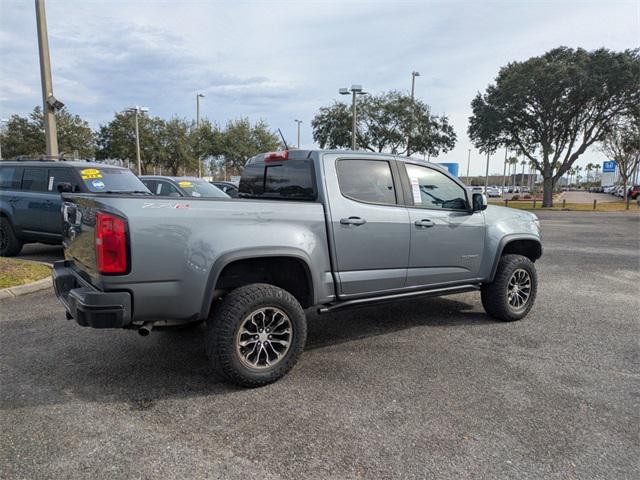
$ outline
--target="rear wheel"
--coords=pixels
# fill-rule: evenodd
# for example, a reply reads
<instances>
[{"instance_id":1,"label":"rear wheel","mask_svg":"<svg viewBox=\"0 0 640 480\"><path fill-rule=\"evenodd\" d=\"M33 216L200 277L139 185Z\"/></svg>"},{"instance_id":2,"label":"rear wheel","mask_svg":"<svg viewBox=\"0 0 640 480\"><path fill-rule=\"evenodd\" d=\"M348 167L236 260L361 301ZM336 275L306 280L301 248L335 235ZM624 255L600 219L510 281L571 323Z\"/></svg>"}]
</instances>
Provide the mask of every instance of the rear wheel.
<instances>
[{"instance_id":1,"label":"rear wheel","mask_svg":"<svg viewBox=\"0 0 640 480\"><path fill-rule=\"evenodd\" d=\"M294 366L304 347L306 339L306 319L301 306L293 296L284 290L268 284L251 284L234 290L220 301L208 323L207 351L214 368L230 382L247 387L258 387L275 381L282 377Z\"/></svg>"},{"instance_id":2,"label":"rear wheel","mask_svg":"<svg viewBox=\"0 0 640 480\"><path fill-rule=\"evenodd\" d=\"M531 260L521 255L508 254L501 256L493 283L483 285L481 292L482 303L486 312L495 319L502 321L512 321L519 320L526 316L531 309L535 300L537 292L537 275L535 267Z\"/></svg>"},{"instance_id":3,"label":"rear wheel","mask_svg":"<svg viewBox=\"0 0 640 480\"><path fill-rule=\"evenodd\" d=\"M12 226L8 219L4 217L0 217L0 256L9 257L19 254L22 248L23 244L16 236Z\"/></svg>"}]
</instances>

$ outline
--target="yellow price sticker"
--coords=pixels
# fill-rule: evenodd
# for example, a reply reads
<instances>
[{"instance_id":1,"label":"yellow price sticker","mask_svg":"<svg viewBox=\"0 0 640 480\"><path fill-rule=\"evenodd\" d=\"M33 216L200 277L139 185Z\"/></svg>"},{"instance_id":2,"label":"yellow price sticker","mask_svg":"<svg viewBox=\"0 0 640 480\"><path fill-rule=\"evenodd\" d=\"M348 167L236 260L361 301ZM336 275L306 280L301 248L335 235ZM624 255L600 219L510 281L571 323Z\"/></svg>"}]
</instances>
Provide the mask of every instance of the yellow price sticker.
<instances>
[{"instance_id":1,"label":"yellow price sticker","mask_svg":"<svg viewBox=\"0 0 640 480\"><path fill-rule=\"evenodd\" d=\"M98 179L102 178L102 175L100 171L96 169L84 169L80 172L83 180L94 179Z\"/></svg>"},{"instance_id":2,"label":"yellow price sticker","mask_svg":"<svg viewBox=\"0 0 640 480\"><path fill-rule=\"evenodd\" d=\"M178 182L179 186L185 188L192 187L193 185L193 183L189 181L182 181Z\"/></svg>"}]
</instances>

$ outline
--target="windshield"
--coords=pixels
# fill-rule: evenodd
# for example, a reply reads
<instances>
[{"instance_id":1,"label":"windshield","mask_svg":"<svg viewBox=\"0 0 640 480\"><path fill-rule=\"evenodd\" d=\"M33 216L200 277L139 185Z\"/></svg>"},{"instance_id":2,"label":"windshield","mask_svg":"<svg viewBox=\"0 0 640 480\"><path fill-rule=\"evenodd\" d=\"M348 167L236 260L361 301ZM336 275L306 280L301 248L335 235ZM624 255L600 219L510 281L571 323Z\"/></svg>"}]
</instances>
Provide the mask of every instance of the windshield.
<instances>
[{"instance_id":1,"label":"windshield","mask_svg":"<svg viewBox=\"0 0 640 480\"><path fill-rule=\"evenodd\" d=\"M191 179L189 180L180 180L177 182L180 188L185 192L187 196L195 197L216 198L230 198L229 196L217 187L204 180L199 180Z\"/></svg>"},{"instance_id":2,"label":"windshield","mask_svg":"<svg viewBox=\"0 0 640 480\"><path fill-rule=\"evenodd\" d=\"M94 193L109 192L120 192L124 193L131 192L139 192L150 193L146 186L130 170L122 168L106 167L96 167L92 168L83 168L78 170L84 184L89 191Z\"/></svg>"}]
</instances>

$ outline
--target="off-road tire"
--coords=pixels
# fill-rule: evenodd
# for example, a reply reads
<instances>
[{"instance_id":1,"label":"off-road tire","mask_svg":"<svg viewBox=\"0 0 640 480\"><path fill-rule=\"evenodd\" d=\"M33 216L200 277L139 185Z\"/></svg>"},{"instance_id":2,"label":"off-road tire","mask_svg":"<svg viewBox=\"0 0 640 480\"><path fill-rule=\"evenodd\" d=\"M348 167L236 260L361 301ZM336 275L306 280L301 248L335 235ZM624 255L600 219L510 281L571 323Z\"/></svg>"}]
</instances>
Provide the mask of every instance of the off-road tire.
<instances>
[{"instance_id":1,"label":"off-road tire","mask_svg":"<svg viewBox=\"0 0 640 480\"><path fill-rule=\"evenodd\" d=\"M522 255L506 254L500 258L496 273L493 282L483 285L481 291L481 295L482 303L486 313L497 320L507 322L520 320L528 314L532 307L535 301L537 293L537 275L534 263L528 258ZM514 273L520 269L525 270L529 274L531 282L531 289L527 302L520 308L515 308L509 303L508 290L509 283Z\"/></svg>"},{"instance_id":2,"label":"off-road tire","mask_svg":"<svg viewBox=\"0 0 640 480\"><path fill-rule=\"evenodd\" d=\"M298 301L287 291L269 284L250 284L233 290L216 305L207 323L207 335L206 344L208 357L216 372L229 382L245 387L259 387L274 382L287 374L297 361L304 348L306 340L306 318L303 310ZM275 307L286 313L292 325L292 336L289 349L281 360L272 367L261 371L250 369L242 363L236 348L236 333L247 316L258 308Z\"/></svg>"},{"instance_id":3,"label":"off-road tire","mask_svg":"<svg viewBox=\"0 0 640 480\"><path fill-rule=\"evenodd\" d=\"M11 257L19 254L23 246L23 242L18 239L9 220L4 217L0 217L0 256L5 257Z\"/></svg>"}]
</instances>

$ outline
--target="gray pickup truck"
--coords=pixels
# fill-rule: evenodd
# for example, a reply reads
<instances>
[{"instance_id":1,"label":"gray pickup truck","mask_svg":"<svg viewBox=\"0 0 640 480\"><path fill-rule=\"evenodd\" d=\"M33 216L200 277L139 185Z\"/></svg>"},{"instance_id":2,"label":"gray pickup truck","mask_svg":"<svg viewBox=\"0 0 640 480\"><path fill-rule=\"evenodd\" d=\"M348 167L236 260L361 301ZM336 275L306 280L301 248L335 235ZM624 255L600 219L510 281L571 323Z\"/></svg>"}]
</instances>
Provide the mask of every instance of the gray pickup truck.
<instances>
[{"instance_id":1,"label":"gray pickup truck","mask_svg":"<svg viewBox=\"0 0 640 480\"><path fill-rule=\"evenodd\" d=\"M487 205L485 195L470 192L459 180L437 166L411 158L351 151L311 151L295 150L256 155L247 162L240 183L240 199L209 199L65 193L62 210L65 260L55 264L53 272L55 290L70 317L85 327L134 329L146 336L152 328L207 321L207 350L213 366L229 381L246 386L261 386L284 376L297 360L306 343L305 309L314 307L321 313L382 302L479 290L486 313L500 321L522 319L532 307L538 287L534 263L542 254L538 217L525 211Z\"/></svg>"}]
</instances>

